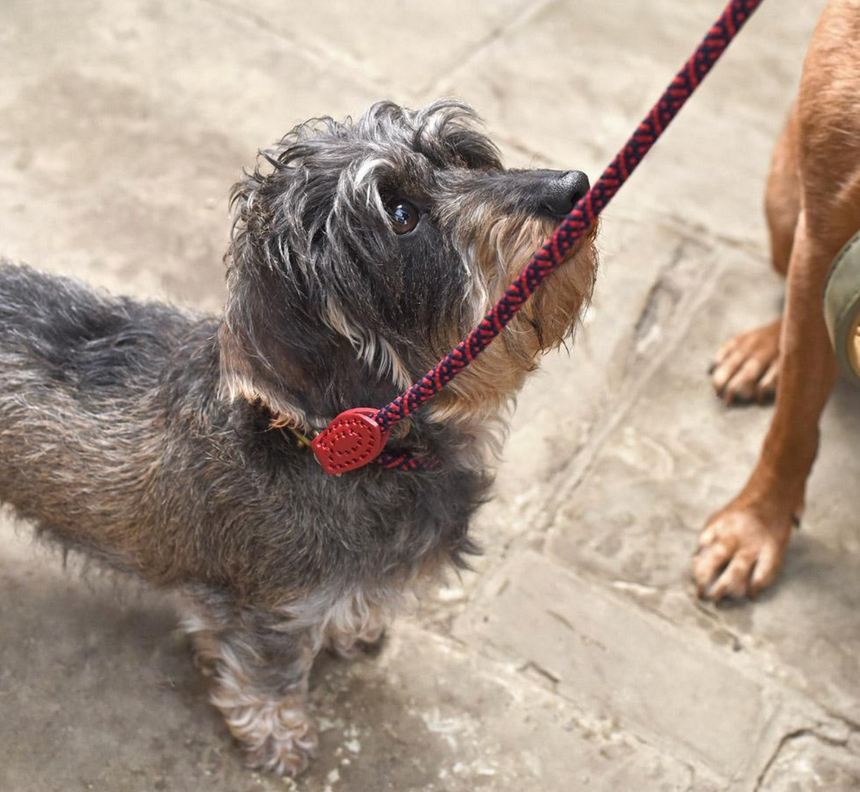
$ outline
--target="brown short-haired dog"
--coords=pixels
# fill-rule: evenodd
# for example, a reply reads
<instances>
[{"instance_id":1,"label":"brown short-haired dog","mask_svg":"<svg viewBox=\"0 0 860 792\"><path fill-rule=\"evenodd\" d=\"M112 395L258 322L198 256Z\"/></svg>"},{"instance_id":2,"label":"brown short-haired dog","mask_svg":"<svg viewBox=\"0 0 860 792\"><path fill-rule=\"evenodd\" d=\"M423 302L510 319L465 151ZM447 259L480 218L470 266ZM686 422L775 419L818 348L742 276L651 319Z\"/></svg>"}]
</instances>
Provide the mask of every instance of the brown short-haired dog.
<instances>
[{"instance_id":1,"label":"brown short-haired dog","mask_svg":"<svg viewBox=\"0 0 860 792\"><path fill-rule=\"evenodd\" d=\"M787 278L786 306L781 320L731 339L716 355L713 384L726 401L764 399L776 391L776 410L757 465L741 494L709 520L700 537L700 548L693 563L699 594L717 601L726 596L754 596L777 579L793 526L803 507L805 484L818 449L819 418L837 377L837 364L824 321L823 294L828 268L841 247L860 229L860 0L830 0L818 23L805 61L799 94L775 150L766 193L766 213L770 231L773 267Z\"/></svg>"},{"instance_id":2,"label":"brown short-haired dog","mask_svg":"<svg viewBox=\"0 0 860 792\"><path fill-rule=\"evenodd\" d=\"M431 366L472 327L589 186L580 171L506 171L493 144L475 128L469 108L449 100L415 112L387 103L377 104L355 123L321 119L295 128L234 190L235 226L228 258L228 297L224 318L193 316L168 306L100 295L79 283L0 261L0 497L52 539L179 595L198 659L213 679L212 698L254 766L285 774L302 770L317 741L304 702L312 659L326 642L343 653L380 637L385 615L404 586L475 550L467 535L470 516L487 493L489 479L484 459L506 407L541 353L569 337L591 292L596 262L591 238L584 240L499 340L433 404L400 427L391 445L438 461L431 469L405 473L372 465L339 477L327 476L289 429L309 435L346 408L383 405Z\"/></svg>"}]
</instances>

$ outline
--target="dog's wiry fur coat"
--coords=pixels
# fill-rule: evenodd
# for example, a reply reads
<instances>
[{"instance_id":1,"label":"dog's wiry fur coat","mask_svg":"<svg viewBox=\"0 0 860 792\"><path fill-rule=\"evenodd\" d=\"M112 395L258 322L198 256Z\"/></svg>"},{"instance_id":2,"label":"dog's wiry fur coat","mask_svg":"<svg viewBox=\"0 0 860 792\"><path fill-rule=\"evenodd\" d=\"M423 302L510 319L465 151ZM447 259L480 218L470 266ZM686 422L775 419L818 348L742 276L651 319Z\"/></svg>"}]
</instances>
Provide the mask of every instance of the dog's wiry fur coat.
<instances>
[{"instance_id":1,"label":"dog's wiry fur coat","mask_svg":"<svg viewBox=\"0 0 860 792\"><path fill-rule=\"evenodd\" d=\"M344 653L380 637L386 611L411 581L475 551L466 533L470 518L490 486L483 460L487 429L533 367L536 354L569 336L592 285L594 263L589 240L526 312L439 404L415 417L392 442L442 461L436 469L401 474L372 466L340 477L327 476L284 426L313 430L347 407L382 405L464 333L552 228L565 173L504 171L492 144L472 127L467 107L447 101L416 112L381 103L357 122L304 124L265 157L272 168L249 175L235 188L236 224L228 264L228 302L224 318L197 316L160 304L106 296L70 279L45 275L23 266L0 262L0 498L53 540L181 595L198 660L213 678L212 697L255 766L285 773L300 771L315 746L315 732L303 704L312 657L326 641ZM417 228L401 237L391 232L390 203L403 195L422 212Z\"/></svg>"}]
</instances>

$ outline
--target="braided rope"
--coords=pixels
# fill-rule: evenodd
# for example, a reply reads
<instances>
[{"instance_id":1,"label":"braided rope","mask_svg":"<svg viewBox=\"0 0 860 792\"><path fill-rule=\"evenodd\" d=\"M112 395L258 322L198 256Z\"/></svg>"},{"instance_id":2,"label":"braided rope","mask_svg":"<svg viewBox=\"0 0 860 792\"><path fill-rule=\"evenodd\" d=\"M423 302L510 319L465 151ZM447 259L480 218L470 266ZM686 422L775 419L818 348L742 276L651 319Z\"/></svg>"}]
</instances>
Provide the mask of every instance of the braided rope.
<instances>
[{"instance_id":1,"label":"braided rope","mask_svg":"<svg viewBox=\"0 0 860 792\"><path fill-rule=\"evenodd\" d=\"M439 466L440 462L436 457L418 457L414 456L408 452L395 452L383 450L373 461L386 469L392 469L406 472L410 472L433 469Z\"/></svg>"},{"instance_id":2,"label":"braided rope","mask_svg":"<svg viewBox=\"0 0 860 792\"><path fill-rule=\"evenodd\" d=\"M427 403L474 360L501 332L547 277L556 269L579 239L587 232L601 212L622 186L702 81L762 0L732 0L708 32L694 53L679 72L659 100L590 190L577 204L475 329L439 363L404 393L378 411L375 421L386 431ZM417 469L402 460L403 468L389 457L387 466L403 469Z\"/></svg>"}]
</instances>

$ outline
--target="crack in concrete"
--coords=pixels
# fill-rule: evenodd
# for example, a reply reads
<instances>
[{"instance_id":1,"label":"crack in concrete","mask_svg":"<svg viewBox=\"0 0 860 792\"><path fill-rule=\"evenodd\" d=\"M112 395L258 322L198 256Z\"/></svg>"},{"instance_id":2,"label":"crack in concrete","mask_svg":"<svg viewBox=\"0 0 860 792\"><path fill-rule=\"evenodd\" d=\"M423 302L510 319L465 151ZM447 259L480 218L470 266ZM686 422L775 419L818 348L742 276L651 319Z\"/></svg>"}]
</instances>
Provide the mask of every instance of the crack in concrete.
<instances>
[{"instance_id":1,"label":"crack in concrete","mask_svg":"<svg viewBox=\"0 0 860 792\"><path fill-rule=\"evenodd\" d=\"M710 228L670 212L663 212L658 209L648 208L648 216L634 215L625 212L613 213L613 219L619 223L648 224L659 224L688 241L699 243L704 247L715 248L725 247L752 255L759 259L765 268L770 267L770 256L757 234L755 238L737 237L717 232Z\"/></svg>"},{"instance_id":2,"label":"crack in concrete","mask_svg":"<svg viewBox=\"0 0 860 792\"><path fill-rule=\"evenodd\" d=\"M531 670L547 680L550 684L550 692L555 695L558 695L557 690L557 685L561 682L561 678L534 661L530 660L515 670L525 676L527 672Z\"/></svg>"},{"instance_id":3,"label":"crack in concrete","mask_svg":"<svg viewBox=\"0 0 860 792\"><path fill-rule=\"evenodd\" d=\"M552 523L553 517L562 502L570 497L586 479L596 463L603 448L624 419L638 402L642 394L665 363L675 354L678 347L685 339L690 325L704 302L711 297L716 284L725 269L725 265L717 264L708 270L700 281L698 289L685 291L673 306L671 311L675 329L667 338L663 350L658 354L645 358L639 371L625 371L623 379L630 387L618 387L622 395L605 411L603 420L598 419L595 429L579 453L571 457L569 462L559 467L549 482L551 491L556 493L546 501L543 512L550 515L548 525ZM661 270L657 277L656 284L663 282L680 260L679 256L674 256ZM643 315L655 310L651 301L659 292L654 285L636 323L640 324ZM552 482L563 480L569 483L564 487L553 487ZM683 240L679 245L682 253L689 240ZM630 375L639 373L635 378Z\"/></svg>"},{"instance_id":4,"label":"crack in concrete","mask_svg":"<svg viewBox=\"0 0 860 792\"><path fill-rule=\"evenodd\" d=\"M845 727L847 733L845 737L836 737L825 732L829 724L821 721L812 726L797 728L783 734L774 749L768 757L752 788L752 792L759 792L772 768L787 745L795 741L805 738L810 738L824 745L839 749L848 747L851 735L860 734L860 725L837 714L827 711L833 722Z\"/></svg>"},{"instance_id":5,"label":"crack in concrete","mask_svg":"<svg viewBox=\"0 0 860 792\"><path fill-rule=\"evenodd\" d=\"M683 288L672 282L671 278L692 242L683 236L674 249L670 260L663 268L649 291L643 308L633 328L634 342L631 346L627 364L631 369L635 366L638 359L659 333L661 319L672 315L684 296Z\"/></svg>"},{"instance_id":6,"label":"crack in concrete","mask_svg":"<svg viewBox=\"0 0 860 792\"><path fill-rule=\"evenodd\" d=\"M789 732L783 735L766 761L762 770L758 775L754 786L752 792L758 792L765 780L767 775L786 745L793 741L806 736L811 736L817 739L821 739L812 728L804 727Z\"/></svg>"},{"instance_id":7,"label":"crack in concrete","mask_svg":"<svg viewBox=\"0 0 860 792\"><path fill-rule=\"evenodd\" d=\"M492 28L486 36L476 42L455 60L447 65L445 69L428 81L419 93L423 94L428 93L437 94L442 88L441 84L458 70L464 67L488 50L498 41L513 30L526 24L538 13L551 4L555 0L545 0L532 6L528 6L524 10L518 9Z\"/></svg>"},{"instance_id":8,"label":"crack in concrete","mask_svg":"<svg viewBox=\"0 0 860 792\"><path fill-rule=\"evenodd\" d=\"M838 712L835 712L827 707L822 707L822 708L832 720L844 725L850 733L860 735L860 723L857 722ZM829 738L819 733L822 740L826 742Z\"/></svg>"},{"instance_id":9,"label":"crack in concrete","mask_svg":"<svg viewBox=\"0 0 860 792\"><path fill-rule=\"evenodd\" d=\"M381 80L367 69L366 61L357 59L340 49L325 47L324 42L311 36L305 36L300 39L279 28L273 28L265 17L249 8L237 6L227 0L197 0L252 23L259 29L273 36L290 47L294 51L321 65L338 67L348 70L354 80L364 88L380 96L389 94L392 89L417 98L431 94L435 97L442 88L442 83L459 69L478 57L509 32L527 23L535 15L554 1L549 0L513 13L492 27L487 35L476 41L444 68L416 90L392 81ZM526 153L534 154L518 144L514 144L519 148L523 148Z\"/></svg>"},{"instance_id":10,"label":"crack in concrete","mask_svg":"<svg viewBox=\"0 0 860 792\"><path fill-rule=\"evenodd\" d=\"M327 49L319 42L310 36L298 39L281 29L273 28L265 17L247 7L239 7L228 0L196 0L202 4L211 6L236 18L243 20L288 46L290 50L314 63L328 68L335 67L339 69L339 79L344 79L344 74L349 74L355 84L378 97L389 93L392 87L380 81L365 70L363 62L355 59L342 51L335 49Z\"/></svg>"}]
</instances>

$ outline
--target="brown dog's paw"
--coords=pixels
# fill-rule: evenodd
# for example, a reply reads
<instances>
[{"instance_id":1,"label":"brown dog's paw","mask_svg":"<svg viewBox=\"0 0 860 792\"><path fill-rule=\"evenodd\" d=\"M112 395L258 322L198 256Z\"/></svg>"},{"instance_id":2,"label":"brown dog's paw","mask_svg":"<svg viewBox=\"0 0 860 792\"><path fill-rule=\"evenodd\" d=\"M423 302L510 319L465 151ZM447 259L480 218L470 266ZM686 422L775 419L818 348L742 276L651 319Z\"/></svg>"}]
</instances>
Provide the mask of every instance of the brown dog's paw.
<instances>
[{"instance_id":1,"label":"brown dog's paw","mask_svg":"<svg viewBox=\"0 0 860 792\"><path fill-rule=\"evenodd\" d=\"M778 320L772 324L743 333L730 340L717 352L711 367L712 383L716 392L727 404L756 402L763 403L772 400L775 394L779 369L779 343L781 322Z\"/></svg>"},{"instance_id":2,"label":"brown dog's paw","mask_svg":"<svg viewBox=\"0 0 860 792\"><path fill-rule=\"evenodd\" d=\"M710 520L699 536L699 548L693 560L693 571L698 594L701 598L718 601L726 597L739 598L746 596L753 598L761 591L774 583L780 572L785 551L791 532L793 517L763 519L750 510L739 507L730 507Z\"/></svg>"}]
</instances>

